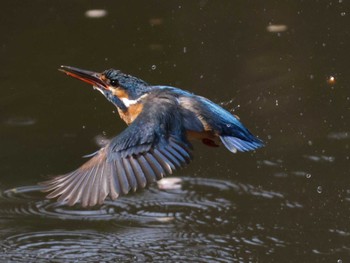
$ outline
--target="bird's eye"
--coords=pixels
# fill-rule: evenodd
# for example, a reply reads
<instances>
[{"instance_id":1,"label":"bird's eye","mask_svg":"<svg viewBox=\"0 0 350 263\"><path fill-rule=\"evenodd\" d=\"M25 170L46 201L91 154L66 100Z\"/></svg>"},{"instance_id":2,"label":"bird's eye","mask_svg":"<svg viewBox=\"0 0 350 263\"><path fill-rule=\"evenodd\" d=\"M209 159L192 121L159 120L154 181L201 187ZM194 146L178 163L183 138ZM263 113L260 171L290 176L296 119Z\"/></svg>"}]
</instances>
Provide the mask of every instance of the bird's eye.
<instances>
[{"instance_id":1,"label":"bird's eye","mask_svg":"<svg viewBox=\"0 0 350 263\"><path fill-rule=\"evenodd\" d=\"M112 79L114 80L110 80L110 84L115 87L119 86L119 84L118 80Z\"/></svg>"}]
</instances>

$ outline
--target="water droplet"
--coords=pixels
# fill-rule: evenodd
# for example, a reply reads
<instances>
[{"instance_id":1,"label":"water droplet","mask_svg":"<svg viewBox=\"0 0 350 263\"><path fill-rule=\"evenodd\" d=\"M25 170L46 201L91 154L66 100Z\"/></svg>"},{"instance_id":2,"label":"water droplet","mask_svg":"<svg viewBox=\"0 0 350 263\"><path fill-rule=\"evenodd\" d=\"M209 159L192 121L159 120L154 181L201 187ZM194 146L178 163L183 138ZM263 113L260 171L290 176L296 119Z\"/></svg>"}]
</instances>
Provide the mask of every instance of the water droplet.
<instances>
[{"instance_id":1,"label":"water droplet","mask_svg":"<svg viewBox=\"0 0 350 263\"><path fill-rule=\"evenodd\" d=\"M341 16L345 16L346 14L346 12L341 12Z\"/></svg>"},{"instance_id":2,"label":"water droplet","mask_svg":"<svg viewBox=\"0 0 350 263\"><path fill-rule=\"evenodd\" d=\"M329 76L327 80L327 83L330 84L335 84L336 80L334 76Z\"/></svg>"},{"instance_id":3,"label":"water droplet","mask_svg":"<svg viewBox=\"0 0 350 263\"><path fill-rule=\"evenodd\" d=\"M307 173L306 176L307 179L311 178L311 174Z\"/></svg>"},{"instance_id":4,"label":"water droplet","mask_svg":"<svg viewBox=\"0 0 350 263\"><path fill-rule=\"evenodd\" d=\"M157 68L156 65L152 65L151 68L153 70L155 70Z\"/></svg>"},{"instance_id":5,"label":"water droplet","mask_svg":"<svg viewBox=\"0 0 350 263\"><path fill-rule=\"evenodd\" d=\"M287 30L288 29L286 25L282 24L271 24L267 26L266 29L268 32L277 33L283 32ZM277 35L280 36L280 34Z\"/></svg>"},{"instance_id":6,"label":"water droplet","mask_svg":"<svg viewBox=\"0 0 350 263\"><path fill-rule=\"evenodd\" d=\"M89 18L101 18L106 16L107 15L107 11L103 9L91 9L93 10L88 10L85 12L85 16Z\"/></svg>"},{"instance_id":7,"label":"water droplet","mask_svg":"<svg viewBox=\"0 0 350 263\"><path fill-rule=\"evenodd\" d=\"M320 195L321 194L323 190L322 187L323 186L319 186L317 187L317 191Z\"/></svg>"},{"instance_id":8,"label":"water droplet","mask_svg":"<svg viewBox=\"0 0 350 263\"><path fill-rule=\"evenodd\" d=\"M231 126L231 124L226 124L226 125L229 129Z\"/></svg>"},{"instance_id":9,"label":"water droplet","mask_svg":"<svg viewBox=\"0 0 350 263\"><path fill-rule=\"evenodd\" d=\"M183 179L174 177L175 178L164 178L161 180L157 182L159 188L162 189L181 189L182 187L182 180Z\"/></svg>"},{"instance_id":10,"label":"water droplet","mask_svg":"<svg viewBox=\"0 0 350 263\"><path fill-rule=\"evenodd\" d=\"M84 129L87 127L84 125L81 127Z\"/></svg>"},{"instance_id":11,"label":"water droplet","mask_svg":"<svg viewBox=\"0 0 350 263\"><path fill-rule=\"evenodd\" d=\"M155 18L150 18L149 20L149 24L152 26L159 26L163 24L163 19L159 17L153 17Z\"/></svg>"},{"instance_id":12,"label":"water droplet","mask_svg":"<svg viewBox=\"0 0 350 263\"><path fill-rule=\"evenodd\" d=\"M280 105L278 104L278 100L275 101L276 106Z\"/></svg>"},{"instance_id":13,"label":"water droplet","mask_svg":"<svg viewBox=\"0 0 350 263\"><path fill-rule=\"evenodd\" d=\"M183 53L187 53L187 47L184 47L183 49Z\"/></svg>"},{"instance_id":14,"label":"water droplet","mask_svg":"<svg viewBox=\"0 0 350 263\"><path fill-rule=\"evenodd\" d=\"M339 260L338 258L337 263L342 263L343 262L340 258Z\"/></svg>"}]
</instances>

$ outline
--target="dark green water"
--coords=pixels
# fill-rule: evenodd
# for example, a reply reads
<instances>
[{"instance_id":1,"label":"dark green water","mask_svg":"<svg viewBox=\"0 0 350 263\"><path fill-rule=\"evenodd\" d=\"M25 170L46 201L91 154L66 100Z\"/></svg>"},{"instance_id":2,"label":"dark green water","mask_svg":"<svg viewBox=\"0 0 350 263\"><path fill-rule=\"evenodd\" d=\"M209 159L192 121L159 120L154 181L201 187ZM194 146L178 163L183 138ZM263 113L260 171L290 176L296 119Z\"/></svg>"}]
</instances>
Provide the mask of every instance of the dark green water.
<instances>
[{"instance_id":1,"label":"dark green water","mask_svg":"<svg viewBox=\"0 0 350 263\"><path fill-rule=\"evenodd\" d=\"M350 103L349 80L349 9L344 0L328 1L33 1L4 0L1 5L0 45L0 262L287 262L327 262L342 263L350 261L350 134L349 115ZM187 168L176 173L176 184L166 188L153 185L148 189L89 210L76 207L70 208L45 199L35 185L48 177L73 170L85 161L80 157L98 149L97 141L104 137L113 137L125 128L112 105L90 87L64 75L56 70L62 64L100 71L113 66L155 84L173 85L207 97L239 115L247 127L266 142L266 147L254 153L242 153L234 155L222 148L215 149L195 144L195 161ZM103 9L108 14L97 19L86 16L86 10Z\"/></svg>"}]
</instances>

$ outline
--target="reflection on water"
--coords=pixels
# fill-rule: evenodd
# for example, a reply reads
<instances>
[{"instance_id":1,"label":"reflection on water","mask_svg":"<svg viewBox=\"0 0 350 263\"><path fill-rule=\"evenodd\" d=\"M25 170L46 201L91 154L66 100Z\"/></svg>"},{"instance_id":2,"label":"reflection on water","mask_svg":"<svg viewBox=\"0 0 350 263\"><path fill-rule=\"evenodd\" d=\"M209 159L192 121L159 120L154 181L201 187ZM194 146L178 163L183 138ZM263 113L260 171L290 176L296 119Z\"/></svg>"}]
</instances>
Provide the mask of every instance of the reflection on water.
<instances>
[{"instance_id":1,"label":"reflection on water","mask_svg":"<svg viewBox=\"0 0 350 263\"><path fill-rule=\"evenodd\" d=\"M4 124L8 126L15 126L13 127L20 126L30 126L36 124L37 120L33 118L29 117L12 117L3 121L3 125Z\"/></svg>"},{"instance_id":2,"label":"reflection on water","mask_svg":"<svg viewBox=\"0 0 350 263\"><path fill-rule=\"evenodd\" d=\"M85 16L88 18L100 18L104 17L108 14L106 10L102 9L91 9L93 10L88 10L85 12Z\"/></svg>"},{"instance_id":3,"label":"reflection on water","mask_svg":"<svg viewBox=\"0 0 350 263\"><path fill-rule=\"evenodd\" d=\"M40 192L42 186L35 186L21 187L7 190L2 193L1 199L2 205L0 209L0 214L8 216L18 216L33 215L54 218L74 220L113 220L133 222L143 226L147 226L151 224L174 221L179 222L199 224L210 224L212 226L217 223L221 225L230 222L226 216L234 216L235 204L230 198L233 195L241 196L246 195L259 198L276 199L283 203L286 200L282 194L271 190L267 190L247 184L235 183L228 181L203 178L185 178L165 178L159 182L160 188L151 188L146 191L129 196L119 198L117 201L106 201L102 206L89 209L84 209L77 205L71 207L59 202L43 198L44 194ZM176 182L176 187L173 185L165 191L160 189L166 185L170 184L165 182ZM220 194L217 196L212 194L216 192Z\"/></svg>"},{"instance_id":4,"label":"reflection on water","mask_svg":"<svg viewBox=\"0 0 350 263\"><path fill-rule=\"evenodd\" d=\"M286 246L284 241L275 236L253 234L266 231L263 225L252 225L245 227L239 224L237 218L239 212L235 200L230 199L232 195L238 198L243 195L255 199L277 199L281 202L285 202L282 194L249 185L227 181L202 178L186 178L169 178L170 182L182 183L180 187L164 190L152 187L138 194L120 198L116 201L108 201L100 207L87 210L77 206L69 207L51 200L44 200L39 186L23 187L4 191L0 199L1 204L0 213L3 218L11 218L15 220L32 220L36 218L40 218L50 225L48 218L55 224L55 228L44 231L8 234L0 243L1 252L8 259L21 261L21 254L25 253L27 259L58 259L73 260L74 256L76 260L83 259L89 262L114 260L156 260L167 259L180 260L210 260L219 257L222 262L229 262L233 254L238 255L247 253L247 247L258 248L270 253L276 248ZM82 231L59 231L60 225L67 225L72 220L103 222L107 220L109 228L108 232ZM180 230L185 226L187 231ZM60 224L55 221L62 220Z\"/></svg>"},{"instance_id":5,"label":"reflection on water","mask_svg":"<svg viewBox=\"0 0 350 263\"><path fill-rule=\"evenodd\" d=\"M162 260L203 262L226 262L250 260L254 262L260 259L260 254L265 256L281 253L291 246L296 246L303 250L307 244L301 241L304 234L310 231L309 227L299 224L305 219L310 221L311 233L314 225L322 222L312 221L314 213L319 213L318 207L308 201L285 195L281 192L264 187L230 180L186 177L178 178L171 177L160 182L159 187L153 186L144 191L120 198L115 201L107 201L101 206L83 210L79 205L69 207L52 200L45 199L40 186L27 186L3 191L0 200L0 209L1 219L7 230L1 234L0 251L3 259L18 262L29 262L26 260L64 260L70 262L83 262L109 261L138 262ZM334 244L328 251L317 245L307 249L313 255L326 255L338 248L340 255L350 247L337 248L338 243L348 239L350 235L339 226L330 223L322 229L332 237ZM17 222L41 222L40 230L17 230ZM259 162L261 169L282 169L280 160L266 161ZM293 177L308 180L305 172L295 171L278 178L279 180ZM310 210L310 215L303 212L305 208ZM319 185L316 192L323 195ZM279 220L283 217L291 220ZM321 159L315 161L322 164ZM347 196L350 190L344 196L350 200ZM265 209L271 213L264 213Z\"/></svg>"}]
</instances>

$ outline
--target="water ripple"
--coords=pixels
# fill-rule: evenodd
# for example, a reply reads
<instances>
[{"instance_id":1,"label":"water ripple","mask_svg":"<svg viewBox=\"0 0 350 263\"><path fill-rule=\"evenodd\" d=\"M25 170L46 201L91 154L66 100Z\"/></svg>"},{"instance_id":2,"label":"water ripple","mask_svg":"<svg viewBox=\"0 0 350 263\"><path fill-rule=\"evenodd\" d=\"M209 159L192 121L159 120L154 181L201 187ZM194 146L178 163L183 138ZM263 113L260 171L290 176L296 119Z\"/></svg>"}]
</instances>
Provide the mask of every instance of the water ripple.
<instances>
[{"instance_id":1,"label":"water ripple","mask_svg":"<svg viewBox=\"0 0 350 263\"><path fill-rule=\"evenodd\" d=\"M23 233L11 236L0 242L0 249L2 252L2 260L16 262L33 262L39 260L50 260L50 262L62 262L59 260L65 260L65 262L99 262L103 261L107 262L118 261L146 261L147 257L138 250L127 249L119 250L107 239L105 234L93 231L71 231L53 230L55 231Z\"/></svg>"},{"instance_id":2,"label":"water ripple","mask_svg":"<svg viewBox=\"0 0 350 263\"><path fill-rule=\"evenodd\" d=\"M6 120L4 122L5 125L14 127L31 126L37 123L37 120L31 117L20 117L16 116L18 117L13 117L9 118Z\"/></svg>"},{"instance_id":3,"label":"water ripple","mask_svg":"<svg viewBox=\"0 0 350 263\"><path fill-rule=\"evenodd\" d=\"M239 225L239 203L233 202L241 198L255 200L272 200L282 203L286 200L281 193L248 184L238 183L223 180L185 177L183 178L171 179L173 184L163 184L161 189L153 186L146 190L114 201L107 200L102 206L88 209L77 206L69 207L61 203L45 199L40 187L36 186L20 187L3 192L0 198L0 219L17 218L23 222L27 217L45 221L39 231L19 230L15 227L0 235L0 255L3 260L9 262L40 262L44 261L57 262L145 262L150 261L185 262L237 262L247 259L248 252L250 261L256 261L255 255L262 253L273 253L277 247L283 247L287 244L278 238L278 233L274 236L265 235L269 226L250 223L246 226ZM84 224L84 221L98 222L99 231L91 229L91 224ZM46 218L62 220L48 220Z\"/></svg>"},{"instance_id":4,"label":"water ripple","mask_svg":"<svg viewBox=\"0 0 350 263\"><path fill-rule=\"evenodd\" d=\"M55 230L31 232L15 234L3 239L0 243L0 252L3 261L10 262L42 262L42 260L53 262L94 262L145 262L156 261L165 262L238 262L239 258L247 255L247 244L257 248L264 248L268 247L272 249L267 243L263 243L269 239L260 240L257 236L247 237L238 237L229 233L221 235L178 231L174 229L144 228L124 228L112 233L100 232L90 230L80 231ZM254 259L254 253L251 253L251 259ZM277 242L281 243L278 239Z\"/></svg>"},{"instance_id":5,"label":"water ripple","mask_svg":"<svg viewBox=\"0 0 350 263\"><path fill-rule=\"evenodd\" d=\"M328 162L330 163L334 162L335 158L334 156L318 155L304 155L303 157L311 161L316 162Z\"/></svg>"},{"instance_id":6,"label":"water ripple","mask_svg":"<svg viewBox=\"0 0 350 263\"><path fill-rule=\"evenodd\" d=\"M330 139L339 140L346 140L350 138L350 133L346 131L343 131L339 132L333 132L329 133L327 137Z\"/></svg>"},{"instance_id":7,"label":"water ripple","mask_svg":"<svg viewBox=\"0 0 350 263\"><path fill-rule=\"evenodd\" d=\"M59 219L78 220L112 220L118 223L126 222L138 225L148 226L161 225L165 223L193 223L197 225L204 225L208 224L212 226L216 225L221 226L227 224L235 218L236 203L232 202L233 196L247 195L252 198L275 199L279 199L284 203L284 196L279 192L268 190L248 184L236 183L222 180L199 178L185 178L187 177L176 180L177 184L173 189L161 189L153 187L133 195L125 196L115 201L107 200L102 206L85 209L78 205L70 207L56 201L45 199L44 194L40 192L41 187L37 186L31 186L15 188L3 192L0 198L1 205L0 214L5 217L15 217L19 215L36 216Z\"/></svg>"}]
</instances>

